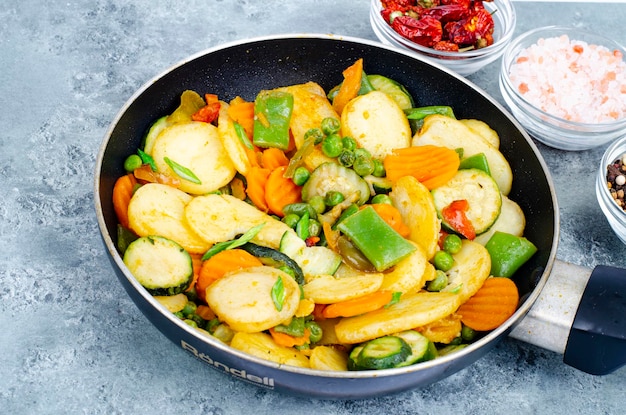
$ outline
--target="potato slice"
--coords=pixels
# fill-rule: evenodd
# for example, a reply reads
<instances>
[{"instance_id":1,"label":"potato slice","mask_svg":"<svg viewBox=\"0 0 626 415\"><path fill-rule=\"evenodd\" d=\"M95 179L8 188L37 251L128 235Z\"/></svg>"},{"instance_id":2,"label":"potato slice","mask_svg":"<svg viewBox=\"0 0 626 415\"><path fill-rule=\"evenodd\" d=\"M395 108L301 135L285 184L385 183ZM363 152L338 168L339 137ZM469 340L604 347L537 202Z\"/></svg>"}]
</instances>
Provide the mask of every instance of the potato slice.
<instances>
[{"instance_id":1,"label":"potato slice","mask_svg":"<svg viewBox=\"0 0 626 415\"><path fill-rule=\"evenodd\" d=\"M474 119L460 119L459 121L465 125L473 132L479 135L495 148L499 148L500 144L500 139L496 131L491 128L488 124L480 120Z\"/></svg>"},{"instance_id":2,"label":"potato slice","mask_svg":"<svg viewBox=\"0 0 626 415\"><path fill-rule=\"evenodd\" d=\"M300 148L304 141L304 136L307 131L312 128L320 128L321 122L324 118L331 117L339 120L340 118L328 99L324 90L319 84L312 82L303 83L280 88L276 90L291 93L294 99L293 108L290 124L290 128L295 142L296 148Z\"/></svg>"},{"instance_id":3,"label":"potato slice","mask_svg":"<svg viewBox=\"0 0 626 415\"><path fill-rule=\"evenodd\" d=\"M253 206L233 196L227 195L210 194L196 197L185 207L185 217L190 227L202 238L207 242L211 244L218 242L230 240L259 224L266 223L253 240L256 243L277 249L284 232L294 232L292 228L280 221L260 211Z\"/></svg>"},{"instance_id":4,"label":"potato slice","mask_svg":"<svg viewBox=\"0 0 626 415\"><path fill-rule=\"evenodd\" d=\"M411 329L428 324L452 314L461 304L460 297L456 294L448 292L419 292L417 293L403 295L400 301L386 308L381 309L358 316L341 319L335 327L337 337L341 343L355 344L383 336Z\"/></svg>"},{"instance_id":5,"label":"potato slice","mask_svg":"<svg viewBox=\"0 0 626 415\"><path fill-rule=\"evenodd\" d=\"M224 148L237 171L241 174L245 176L248 172L251 166L246 150L245 146L242 142L237 133L234 122L228 114L229 104L220 100L220 108L218 122L218 134Z\"/></svg>"},{"instance_id":6,"label":"potato slice","mask_svg":"<svg viewBox=\"0 0 626 415\"><path fill-rule=\"evenodd\" d=\"M183 293L178 293L180 294L165 296L154 296L154 298L171 312L175 313L184 309L189 300L187 296Z\"/></svg>"},{"instance_id":7,"label":"potato slice","mask_svg":"<svg viewBox=\"0 0 626 415\"><path fill-rule=\"evenodd\" d=\"M148 183L138 188L131 199L128 208L129 226L138 236L158 235L175 241L191 253L204 253L211 245L194 232L186 223L184 215L185 207L193 198L188 194L171 186L155 183Z\"/></svg>"},{"instance_id":8,"label":"potato slice","mask_svg":"<svg viewBox=\"0 0 626 415\"><path fill-rule=\"evenodd\" d=\"M380 290L388 290L394 292L408 293L419 291L424 285L429 274L425 271L427 267L432 266L429 262L423 249L418 244L412 243L417 249L401 261L389 272L384 273L383 280Z\"/></svg>"},{"instance_id":9,"label":"potato slice","mask_svg":"<svg viewBox=\"0 0 626 415\"><path fill-rule=\"evenodd\" d=\"M359 96L348 102L341 114L342 135L354 137L359 146L368 150L374 158L382 159L394 149L408 147L411 142L411 131L409 123L404 113L393 99L382 91L372 91L367 94Z\"/></svg>"},{"instance_id":10,"label":"potato slice","mask_svg":"<svg viewBox=\"0 0 626 415\"><path fill-rule=\"evenodd\" d=\"M251 333L266 330L284 322L293 317L298 307L300 299L300 289L294 278L279 269L267 266L248 268L228 274L212 283L206 290L206 300L209 306L215 313L219 319L236 331ZM279 277L283 282L285 296L282 309L278 310L271 296L272 288Z\"/></svg>"},{"instance_id":11,"label":"potato slice","mask_svg":"<svg viewBox=\"0 0 626 415\"><path fill-rule=\"evenodd\" d=\"M262 359L269 360L281 364L306 368L310 367L308 358L301 352L293 348L289 348L277 345L273 340L269 334L263 333L249 333L237 332L234 336L230 343L231 347Z\"/></svg>"},{"instance_id":12,"label":"potato slice","mask_svg":"<svg viewBox=\"0 0 626 415\"><path fill-rule=\"evenodd\" d=\"M463 240L461 251L453 255L454 261L453 267L447 272L449 282L447 287L441 290L445 292L457 292L463 304L466 301L478 291L490 274L491 268L491 259L489 254L485 247L479 243L468 240Z\"/></svg>"},{"instance_id":13,"label":"potato slice","mask_svg":"<svg viewBox=\"0 0 626 415\"><path fill-rule=\"evenodd\" d=\"M465 158L479 153L484 153L488 161L492 176L497 183L502 194L507 195L511 189L513 176L511 168L504 155L481 136L475 133L460 121L446 116L438 115L432 115L425 118L424 123L419 132L415 134L412 141L412 145L416 146L429 144L447 147L453 149L463 148L463 154Z\"/></svg>"},{"instance_id":14,"label":"potato slice","mask_svg":"<svg viewBox=\"0 0 626 415\"><path fill-rule=\"evenodd\" d=\"M158 136L154 144L152 155L159 171L171 177L176 177L180 179L180 190L192 194L203 194L214 191L229 183L236 173L236 169L224 148L219 136L217 127L211 124L202 122L176 123L165 128ZM200 184L194 183L181 177L165 162L165 157L192 171L200 181Z\"/></svg>"},{"instance_id":15,"label":"potato slice","mask_svg":"<svg viewBox=\"0 0 626 415\"><path fill-rule=\"evenodd\" d=\"M461 316L455 313L423 326L415 328L417 331L433 342L447 344L451 342L461 334L462 325L461 320Z\"/></svg>"},{"instance_id":16,"label":"potato slice","mask_svg":"<svg viewBox=\"0 0 626 415\"><path fill-rule=\"evenodd\" d=\"M389 195L394 205L400 212L403 222L409 227L410 231L409 239L416 243L422 247L428 259L432 258L438 248L438 240L441 227L441 222L437 215L433 199L429 190L415 178L411 176L406 176L401 178L393 185L392 190Z\"/></svg>"},{"instance_id":17,"label":"potato slice","mask_svg":"<svg viewBox=\"0 0 626 415\"><path fill-rule=\"evenodd\" d=\"M309 279L303 287L304 297L312 300L317 304L329 304L356 298L376 291L381 287L383 280L383 273L360 273L352 276L348 276L340 278L330 275L320 275Z\"/></svg>"},{"instance_id":18,"label":"potato slice","mask_svg":"<svg viewBox=\"0 0 626 415\"><path fill-rule=\"evenodd\" d=\"M505 196L502 196L502 203L500 215L494 224L487 231L482 234L477 236L474 240L484 246L496 231L500 231L512 234L518 236L522 236L524 231L526 222L524 212L518 204Z\"/></svg>"},{"instance_id":19,"label":"potato slice","mask_svg":"<svg viewBox=\"0 0 626 415\"><path fill-rule=\"evenodd\" d=\"M310 365L312 369L323 370L346 371L347 369L348 356L347 352L328 346L317 346L312 351L310 357Z\"/></svg>"}]
</instances>

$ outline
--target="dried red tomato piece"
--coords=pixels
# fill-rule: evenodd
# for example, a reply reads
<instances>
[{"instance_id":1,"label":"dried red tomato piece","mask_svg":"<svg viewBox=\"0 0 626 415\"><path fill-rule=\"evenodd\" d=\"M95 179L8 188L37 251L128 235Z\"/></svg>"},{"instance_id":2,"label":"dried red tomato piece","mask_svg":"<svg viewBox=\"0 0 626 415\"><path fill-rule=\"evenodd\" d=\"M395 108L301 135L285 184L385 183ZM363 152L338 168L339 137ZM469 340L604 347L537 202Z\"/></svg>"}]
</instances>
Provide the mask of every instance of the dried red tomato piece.
<instances>
[{"instance_id":1,"label":"dried red tomato piece","mask_svg":"<svg viewBox=\"0 0 626 415\"><path fill-rule=\"evenodd\" d=\"M475 45L479 42L488 46L493 43L493 37L488 35L493 34L494 24L492 16L487 10L478 8L466 18L456 22L451 22L445 25L444 29L446 36L450 41L459 45ZM491 43L488 43L490 39Z\"/></svg>"},{"instance_id":2,"label":"dried red tomato piece","mask_svg":"<svg viewBox=\"0 0 626 415\"><path fill-rule=\"evenodd\" d=\"M393 20L392 27L398 34L420 45L428 47L432 47L434 44L442 39L443 31L441 23L435 18L428 16L418 19L407 16L399 16Z\"/></svg>"},{"instance_id":3,"label":"dried red tomato piece","mask_svg":"<svg viewBox=\"0 0 626 415\"><path fill-rule=\"evenodd\" d=\"M423 10L419 17L429 16L435 18L440 21L443 26L448 22L453 21L457 21L465 18L469 15L470 11L467 7L457 4L453 4L449 5L443 5L429 8Z\"/></svg>"},{"instance_id":4,"label":"dried red tomato piece","mask_svg":"<svg viewBox=\"0 0 626 415\"><path fill-rule=\"evenodd\" d=\"M446 40L442 40L442 41L437 42L433 45L433 49L441 51L445 51L458 52L459 48L457 44L451 42Z\"/></svg>"}]
</instances>

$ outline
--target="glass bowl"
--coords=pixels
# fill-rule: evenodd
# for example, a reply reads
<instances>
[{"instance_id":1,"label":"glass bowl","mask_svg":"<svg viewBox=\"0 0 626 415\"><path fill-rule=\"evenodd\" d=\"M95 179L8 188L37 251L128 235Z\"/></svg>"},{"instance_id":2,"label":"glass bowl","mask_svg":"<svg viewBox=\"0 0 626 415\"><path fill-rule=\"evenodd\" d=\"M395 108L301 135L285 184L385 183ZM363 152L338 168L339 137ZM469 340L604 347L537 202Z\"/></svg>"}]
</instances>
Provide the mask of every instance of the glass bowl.
<instances>
[{"instance_id":1,"label":"glass bowl","mask_svg":"<svg viewBox=\"0 0 626 415\"><path fill-rule=\"evenodd\" d=\"M599 205L611 227L620 240L626 244L626 212L620 207L612 196L607 184L607 170L608 166L618 159L622 158L626 151L626 135L611 144L606 150L601 160L596 180L596 193Z\"/></svg>"},{"instance_id":2,"label":"glass bowl","mask_svg":"<svg viewBox=\"0 0 626 415\"><path fill-rule=\"evenodd\" d=\"M375 34L382 43L415 53L425 57L454 71L462 76L471 75L501 57L507 45L511 42L516 23L516 14L512 2L508 0L494 0L490 2L484 2L485 9L492 14L495 26L493 35L494 43L487 47L462 52L440 51L420 45L403 37L393 30L381 15L382 5L380 0L371 0L370 15L370 23Z\"/></svg>"},{"instance_id":3,"label":"glass bowl","mask_svg":"<svg viewBox=\"0 0 626 415\"><path fill-rule=\"evenodd\" d=\"M550 97L550 92L537 95L543 98L551 97L551 101L535 104L521 94L517 86L521 80L512 81L511 72L520 55L534 45L540 44L545 45L565 35L561 40L574 51L579 43L586 53L591 50L583 48L592 45L603 46L615 56L626 56L626 51L622 45L601 35L570 27L550 26L531 30L514 39L507 47L502 57L499 84L502 95L511 112L533 137L544 144L558 149L575 151L588 149L608 143L621 136L626 128L626 116L623 110L621 116L614 120L590 121L586 118L582 122L565 119L562 111L567 107L570 114L580 113L588 117L599 111L603 106L592 104L591 91L600 91L598 87L584 87L579 85L589 85L589 81L578 76L577 72L564 65L559 67L552 66L543 70L536 69L536 65L526 73L541 86L542 91L566 91L566 95L557 92ZM589 73L606 73L599 70L600 55L594 55L589 61L595 62ZM621 108L626 107L626 95L621 93ZM536 53L537 60L549 58L545 53ZM583 73L586 68L583 60L579 73ZM570 50L563 47L557 56L564 56L564 50ZM569 103L579 102L579 109ZM576 79L575 84L568 79ZM626 88L626 81L621 87ZM589 110L597 107L598 111ZM619 82L619 78L613 82Z\"/></svg>"}]
</instances>

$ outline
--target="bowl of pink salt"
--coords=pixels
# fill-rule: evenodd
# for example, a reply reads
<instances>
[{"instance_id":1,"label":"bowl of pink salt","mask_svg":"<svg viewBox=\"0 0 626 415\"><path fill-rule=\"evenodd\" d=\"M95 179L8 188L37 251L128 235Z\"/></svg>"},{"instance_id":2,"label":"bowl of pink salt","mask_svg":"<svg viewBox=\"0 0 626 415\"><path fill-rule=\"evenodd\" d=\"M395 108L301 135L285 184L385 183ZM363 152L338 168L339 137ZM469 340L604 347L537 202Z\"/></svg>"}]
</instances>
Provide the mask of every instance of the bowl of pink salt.
<instances>
[{"instance_id":1,"label":"bowl of pink salt","mask_svg":"<svg viewBox=\"0 0 626 415\"><path fill-rule=\"evenodd\" d=\"M499 82L501 93L511 112L533 138L551 147L569 151L585 150L605 144L623 136L626 128L626 49L618 43L602 35L571 27L550 26L532 30L521 35L510 43L503 54Z\"/></svg>"}]
</instances>

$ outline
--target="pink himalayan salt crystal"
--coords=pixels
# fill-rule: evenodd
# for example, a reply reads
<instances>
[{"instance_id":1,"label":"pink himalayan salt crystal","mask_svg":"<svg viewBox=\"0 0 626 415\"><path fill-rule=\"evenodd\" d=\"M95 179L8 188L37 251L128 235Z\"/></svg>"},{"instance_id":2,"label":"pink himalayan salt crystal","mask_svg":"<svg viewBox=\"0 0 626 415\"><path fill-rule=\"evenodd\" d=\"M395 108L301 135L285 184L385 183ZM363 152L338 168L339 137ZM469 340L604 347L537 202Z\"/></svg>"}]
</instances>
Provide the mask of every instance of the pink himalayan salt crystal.
<instances>
[{"instance_id":1,"label":"pink himalayan salt crystal","mask_svg":"<svg viewBox=\"0 0 626 415\"><path fill-rule=\"evenodd\" d=\"M559 37L540 39L533 45L521 51L511 66L509 75L512 83L517 90L526 100L547 113L569 121L594 124L612 122L626 117L626 64L619 50L612 51L603 46L590 44L583 41L571 40L566 34Z\"/></svg>"}]
</instances>

